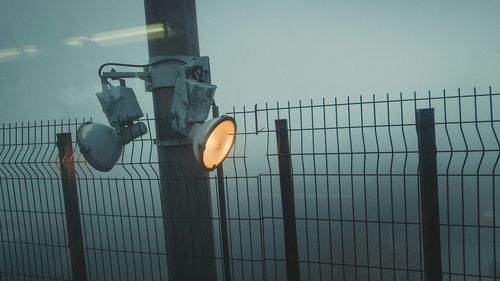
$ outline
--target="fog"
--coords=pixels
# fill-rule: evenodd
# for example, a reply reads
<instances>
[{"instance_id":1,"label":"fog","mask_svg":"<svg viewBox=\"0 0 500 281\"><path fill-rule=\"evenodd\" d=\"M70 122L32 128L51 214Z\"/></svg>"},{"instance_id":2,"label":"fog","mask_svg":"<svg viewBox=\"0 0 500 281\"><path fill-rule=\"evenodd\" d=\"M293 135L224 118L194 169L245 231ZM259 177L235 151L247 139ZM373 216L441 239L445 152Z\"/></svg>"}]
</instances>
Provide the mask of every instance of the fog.
<instances>
[{"instance_id":1,"label":"fog","mask_svg":"<svg viewBox=\"0 0 500 281\"><path fill-rule=\"evenodd\" d=\"M444 88L449 95L456 96L459 87L464 95L472 95L475 85L479 94L487 94L489 85L498 93L498 79L500 22L497 18L500 5L497 1L453 1L406 3L395 1L256 1L197 1L200 54L210 56L212 82L217 85L216 101L222 111L236 116L240 132L235 149L225 164L232 257L234 280L261 280L263 272L272 280L284 280L284 262L284 249L274 127L274 119L288 118L292 152L300 259L314 262L301 264L302 280L368 280L420 280L419 273L389 270L393 266L418 271L420 264L419 219L417 177L416 133L411 125L375 131L373 125L414 124L414 103L396 103L387 108L385 104L345 107L346 101L370 101L375 94L376 100L412 98L415 91L419 97L442 97ZM101 88L97 68L105 62L146 63L148 59L146 35L142 33L108 41L97 39L107 34L128 34L145 27L143 1L6 1L0 11L0 118L3 140L0 150L1 210L24 209L40 211L38 215L16 212L3 212L0 217L2 239L38 241L57 246L49 250L22 243L4 246L3 257L16 257L0 262L0 269L38 273L64 279L70 276L69 257L64 247L66 234L55 147L50 146L52 131L44 136L15 133L8 128L35 121L89 119L106 122L95 95ZM158 188L154 129L151 123L149 135L127 147L118 166L109 174L90 171L77 151L82 217L90 278L100 280L156 280L167 276L165 249ZM493 197L498 149L493 133L500 129L496 123L437 126L441 222L449 225L442 228L443 268L456 273L494 275L494 253L500 253L499 234L492 229L498 214L499 197ZM462 113L463 121L498 120L500 101L495 95L491 111L488 96L462 99L461 112L455 100L448 101L447 116L441 100L434 101L437 122L458 122ZM127 85L134 88L143 111L152 115L152 101L141 80L128 80ZM34 145L12 146L17 137L24 145L44 141L41 149L49 153L36 158L33 165L17 164L38 149ZM214 180L210 188L213 199L213 217L217 223L217 192ZM218 275L222 276L220 240L215 241ZM452 227L464 223L472 225L481 223L485 229ZM362 265L359 269L341 267L342 263ZM489 150L484 156L478 151L467 154L462 150ZM301 111L288 108L288 100L292 106L307 107ZM369 265L388 269L367 271ZM335 98L345 105L332 108ZM420 101L418 108L428 107L428 101ZM37 179L30 181L21 180L26 174ZM347 131L345 126L368 126ZM264 263L249 261L263 257L268 260ZM324 113L319 106L324 102L329 105ZM383 152L363 156L362 151ZM117 218L116 214L129 215L133 218ZM138 169L129 162L144 163ZM217 226L214 236L221 237ZM74 133L77 125L68 127Z\"/></svg>"},{"instance_id":2,"label":"fog","mask_svg":"<svg viewBox=\"0 0 500 281\"><path fill-rule=\"evenodd\" d=\"M398 1L359 1L355 3L335 1L236 1L197 1L198 24L201 54L210 56L213 83L218 86L216 100L223 110L230 110L232 106L262 104L270 102L315 98L315 99L393 93L419 91L478 87L499 86L496 69L500 62L498 49L500 25L496 15L500 5L497 1L472 2L468 1L420 1L416 3L405 3ZM8 122L83 117L103 118L94 94L101 89L96 69L104 62L146 63L148 58L145 36L133 36L106 43L86 42L82 45L68 44L75 38L128 29L145 25L143 1L100 1L92 0L81 2L56 0L46 1L6 0L0 12L1 49L0 62L0 120ZM127 83L134 88L145 112L152 112L150 95L143 92L143 82L131 80Z\"/></svg>"}]
</instances>

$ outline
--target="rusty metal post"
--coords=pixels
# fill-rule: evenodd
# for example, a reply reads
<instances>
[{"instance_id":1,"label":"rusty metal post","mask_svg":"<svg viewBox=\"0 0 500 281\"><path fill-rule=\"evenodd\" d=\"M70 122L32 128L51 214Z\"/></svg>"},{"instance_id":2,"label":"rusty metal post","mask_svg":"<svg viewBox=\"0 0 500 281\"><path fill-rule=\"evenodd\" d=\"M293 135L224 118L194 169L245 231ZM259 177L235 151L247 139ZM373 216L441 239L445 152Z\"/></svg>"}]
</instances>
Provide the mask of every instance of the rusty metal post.
<instances>
[{"instance_id":1,"label":"rusty metal post","mask_svg":"<svg viewBox=\"0 0 500 281\"><path fill-rule=\"evenodd\" d=\"M78 195L74 162L73 157L73 151L71 133L61 133L57 135L57 144L58 148L64 200L66 216L68 239L68 245L70 253L73 280L78 281L87 281L87 276L85 258L83 246L83 239L80 215Z\"/></svg>"}]
</instances>

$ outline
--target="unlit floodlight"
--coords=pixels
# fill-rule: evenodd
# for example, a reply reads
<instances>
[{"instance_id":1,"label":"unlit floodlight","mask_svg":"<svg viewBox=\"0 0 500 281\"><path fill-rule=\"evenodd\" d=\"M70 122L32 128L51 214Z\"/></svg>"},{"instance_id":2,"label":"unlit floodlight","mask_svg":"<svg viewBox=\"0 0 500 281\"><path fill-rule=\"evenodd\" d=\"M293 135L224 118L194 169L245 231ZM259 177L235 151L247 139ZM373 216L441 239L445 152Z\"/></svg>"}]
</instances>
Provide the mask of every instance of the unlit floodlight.
<instances>
[{"instance_id":1,"label":"unlit floodlight","mask_svg":"<svg viewBox=\"0 0 500 281\"><path fill-rule=\"evenodd\" d=\"M103 124L90 122L84 122L79 128L77 132L77 142L81 152L89 164L97 170L106 172L112 169L122 154L123 146L141 135L145 134L147 131L145 124L141 123L134 124L120 131L112 127Z\"/></svg>"},{"instance_id":2,"label":"unlit floodlight","mask_svg":"<svg viewBox=\"0 0 500 281\"><path fill-rule=\"evenodd\" d=\"M115 129L109 126L103 124L88 122L86 122L79 127L77 134L77 142L81 152L89 164L97 170L105 172L111 170L122 154L123 146L121 141Z\"/></svg>"},{"instance_id":3,"label":"unlit floodlight","mask_svg":"<svg viewBox=\"0 0 500 281\"><path fill-rule=\"evenodd\" d=\"M147 133L147 129L145 124L141 122L136 122L143 114L132 89L125 87L124 83L117 87L109 86L107 83L103 85L103 92L96 93L104 112L111 126L98 123L88 122L83 123L79 128L77 134L77 142L81 152L89 164L96 169L100 171L106 172L112 169L120 157L124 146L133 140Z\"/></svg>"}]
</instances>

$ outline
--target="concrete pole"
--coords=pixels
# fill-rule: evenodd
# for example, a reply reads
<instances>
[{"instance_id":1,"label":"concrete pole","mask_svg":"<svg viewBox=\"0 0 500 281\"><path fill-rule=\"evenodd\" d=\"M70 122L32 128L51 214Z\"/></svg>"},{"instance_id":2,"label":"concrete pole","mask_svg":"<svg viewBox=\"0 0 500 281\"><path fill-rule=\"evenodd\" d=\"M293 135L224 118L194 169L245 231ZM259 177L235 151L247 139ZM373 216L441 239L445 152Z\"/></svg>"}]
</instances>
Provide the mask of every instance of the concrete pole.
<instances>
[{"instance_id":1,"label":"concrete pole","mask_svg":"<svg viewBox=\"0 0 500 281\"><path fill-rule=\"evenodd\" d=\"M190 280L216 280L215 257L213 227L211 218L212 210L208 173L202 169L195 159L191 144L186 145L168 146L157 145L160 173L160 189L166 246L169 280L173 281ZM199 56L199 49L195 0L144 0L145 5L146 25L161 23L165 26L165 37L160 39L148 39L149 56L151 61L157 56L180 55ZM154 90L152 94L156 124L156 135L158 142L185 138L179 134L172 131L169 111L172 103L174 92L173 86Z\"/></svg>"}]
</instances>

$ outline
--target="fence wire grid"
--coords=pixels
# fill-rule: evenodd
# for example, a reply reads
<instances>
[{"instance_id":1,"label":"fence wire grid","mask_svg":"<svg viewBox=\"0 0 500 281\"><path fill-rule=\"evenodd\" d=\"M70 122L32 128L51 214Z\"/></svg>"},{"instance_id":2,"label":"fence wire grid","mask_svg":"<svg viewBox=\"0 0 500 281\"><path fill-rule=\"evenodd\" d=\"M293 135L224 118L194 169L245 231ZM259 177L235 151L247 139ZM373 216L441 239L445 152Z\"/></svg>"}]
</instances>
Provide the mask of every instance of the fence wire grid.
<instances>
[{"instance_id":1,"label":"fence wire grid","mask_svg":"<svg viewBox=\"0 0 500 281\"><path fill-rule=\"evenodd\" d=\"M186 272L198 266L197 259L212 259L216 280L226 280L224 258L229 265L230 280L287 280L284 232L275 119L287 119L293 181L300 280L424 280L424 274L419 182L419 155L416 128L416 109L434 107L436 140L442 270L444 280L496 280L500 273L500 248L498 228L500 197L497 193L500 152L500 94L489 88L484 91L476 90L418 94L406 94L339 99L328 99L259 105L228 109L226 114L235 118L238 128L235 146L224 163L224 174L221 181L215 172L209 175L210 213L167 218L162 213L161 186L155 137L155 120L147 116L141 120L147 124L149 133L127 144L117 165L108 173L96 171L83 158L76 145L76 130L86 119L8 123L0 127L0 280L78 280L72 272L63 188L56 134L72 133L77 188L87 280L171 280L167 261L180 256L170 251L165 236L164 224L167 219L186 221L182 226L185 236L178 241L185 248ZM190 226L202 218L212 223L211 235L190 232ZM172 199L181 204L197 192L187 183L185 190ZM195 248L211 237L212 257ZM224 257L222 231L225 226L228 231L229 256ZM221 221L219 208L224 205L227 217ZM223 190L226 201L221 205L219 190ZM177 163L167 163L174 170Z\"/></svg>"}]
</instances>

